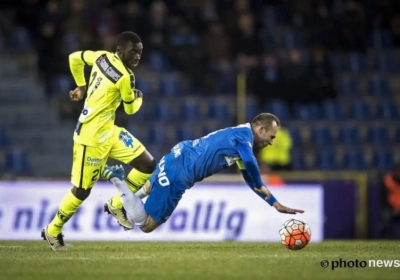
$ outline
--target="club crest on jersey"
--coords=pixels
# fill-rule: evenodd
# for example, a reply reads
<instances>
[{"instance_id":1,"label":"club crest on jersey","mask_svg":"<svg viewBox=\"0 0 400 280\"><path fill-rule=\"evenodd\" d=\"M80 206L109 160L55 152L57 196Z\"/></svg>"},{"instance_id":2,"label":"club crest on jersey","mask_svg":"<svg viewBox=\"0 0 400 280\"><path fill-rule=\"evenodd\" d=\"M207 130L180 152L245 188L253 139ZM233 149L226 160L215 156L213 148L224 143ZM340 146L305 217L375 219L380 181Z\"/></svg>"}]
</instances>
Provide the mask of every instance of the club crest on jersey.
<instances>
[{"instance_id":1,"label":"club crest on jersey","mask_svg":"<svg viewBox=\"0 0 400 280\"><path fill-rule=\"evenodd\" d=\"M119 140L123 141L126 147L134 148L133 147L133 142L134 142L131 136L125 131L121 131L119 136Z\"/></svg>"}]
</instances>

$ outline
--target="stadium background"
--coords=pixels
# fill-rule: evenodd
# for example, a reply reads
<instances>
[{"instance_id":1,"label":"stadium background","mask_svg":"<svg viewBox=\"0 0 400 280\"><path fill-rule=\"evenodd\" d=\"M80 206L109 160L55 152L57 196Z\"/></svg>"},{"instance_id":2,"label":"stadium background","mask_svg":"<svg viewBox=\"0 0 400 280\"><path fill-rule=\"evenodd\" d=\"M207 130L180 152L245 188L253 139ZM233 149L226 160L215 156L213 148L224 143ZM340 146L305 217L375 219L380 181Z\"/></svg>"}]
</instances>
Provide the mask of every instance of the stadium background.
<instances>
[{"instance_id":1,"label":"stadium background","mask_svg":"<svg viewBox=\"0 0 400 280\"><path fill-rule=\"evenodd\" d=\"M157 160L177 141L198 137L213 130L247 121L260 112L267 111L279 116L287 132L278 137L275 147L271 147L270 156L260 155L260 162L267 181L277 178L288 183L323 183L325 195L324 202L326 221L334 214L340 217L351 217L331 224L327 238L378 238L382 207L386 205L381 179L400 160L399 83L396 78L399 70L400 22L399 3L395 1L300 0L296 1L261 0L147 1L35 0L15 1L1 1L0 30L1 65L0 72L0 175L3 180L68 180L71 168L72 132L83 103L73 104L68 99L68 91L75 87L68 66L68 55L73 51L85 49L100 49L113 50L115 38L121 31L132 30L143 38L144 50L140 66L135 71L138 87L144 94L144 106L135 116L126 116L122 110L118 111L117 124L124 126L142 141ZM210 181L241 182L232 168L224 175L212 177Z\"/></svg>"}]
</instances>

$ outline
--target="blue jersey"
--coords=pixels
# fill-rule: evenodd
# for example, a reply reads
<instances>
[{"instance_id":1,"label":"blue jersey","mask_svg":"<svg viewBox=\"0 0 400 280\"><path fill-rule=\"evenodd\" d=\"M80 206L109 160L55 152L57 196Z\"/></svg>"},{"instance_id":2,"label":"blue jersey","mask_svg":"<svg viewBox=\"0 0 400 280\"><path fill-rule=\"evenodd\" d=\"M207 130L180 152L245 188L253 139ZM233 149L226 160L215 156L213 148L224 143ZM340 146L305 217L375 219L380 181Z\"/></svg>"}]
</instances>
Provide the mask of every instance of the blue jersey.
<instances>
[{"instance_id":1,"label":"blue jersey","mask_svg":"<svg viewBox=\"0 0 400 280\"><path fill-rule=\"evenodd\" d=\"M250 123L239 125L239 126L222 129L211 133L199 139L180 142L172 148L170 153L163 157L159 163L156 170L149 180L151 185L151 192L145 204L145 211L152 219L158 223L163 223L168 219L177 206L185 191L190 188L196 183L234 164L238 161L238 165L247 184L254 191L264 185L262 181L258 166L252 150L253 140L253 133ZM271 205L277 200L272 196L267 202ZM263 200L265 198L264 194L256 192Z\"/></svg>"},{"instance_id":2,"label":"blue jersey","mask_svg":"<svg viewBox=\"0 0 400 280\"><path fill-rule=\"evenodd\" d=\"M186 178L186 183L191 186L196 182L202 181L203 179L212 175L232 165L241 158L239 153L238 144L244 144L251 148L253 143L253 135L251 125L248 123L234 127L230 127L213 132L199 139L180 142L171 150L175 155L175 157L181 157L182 163L184 168L182 170Z\"/></svg>"}]
</instances>

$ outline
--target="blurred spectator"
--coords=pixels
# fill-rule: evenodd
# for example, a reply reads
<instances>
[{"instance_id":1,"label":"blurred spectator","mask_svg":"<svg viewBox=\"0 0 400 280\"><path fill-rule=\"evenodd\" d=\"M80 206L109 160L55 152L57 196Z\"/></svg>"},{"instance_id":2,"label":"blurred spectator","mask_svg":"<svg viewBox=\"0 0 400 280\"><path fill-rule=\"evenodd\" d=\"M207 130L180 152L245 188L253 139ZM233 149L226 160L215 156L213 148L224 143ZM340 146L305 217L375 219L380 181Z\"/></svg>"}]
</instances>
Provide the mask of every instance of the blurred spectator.
<instances>
[{"instance_id":1,"label":"blurred spectator","mask_svg":"<svg viewBox=\"0 0 400 280\"><path fill-rule=\"evenodd\" d=\"M234 55L244 55L247 66L253 67L256 66L258 57L262 52L262 43L255 25L255 19L251 13L245 13L240 15L237 21L237 29L233 38L235 38L234 51Z\"/></svg>"},{"instance_id":2,"label":"blurred spectator","mask_svg":"<svg viewBox=\"0 0 400 280\"><path fill-rule=\"evenodd\" d=\"M290 133L286 128L282 127L278 132L274 141L273 145L267 147L261 150L258 156L260 163L266 164L270 167L272 171L283 170L292 170L291 163L291 159L292 139Z\"/></svg>"},{"instance_id":3,"label":"blurred spectator","mask_svg":"<svg viewBox=\"0 0 400 280\"><path fill-rule=\"evenodd\" d=\"M346 2L343 13L339 17L338 21L336 23L336 29L339 36L339 44L338 49L344 51L348 52L352 51L357 52L364 52L366 49L366 26L367 22L366 22L364 9L361 4L353 0L351 0Z\"/></svg>"},{"instance_id":4,"label":"blurred spectator","mask_svg":"<svg viewBox=\"0 0 400 280\"><path fill-rule=\"evenodd\" d=\"M321 101L327 99L332 99L336 98L334 83L333 71L326 52L323 48L314 48L311 54L311 62L309 66L310 77L311 81L310 88L311 98L313 102Z\"/></svg>"},{"instance_id":5,"label":"blurred spectator","mask_svg":"<svg viewBox=\"0 0 400 280\"><path fill-rule=\"evenodd\" d=\"M300 51L296 49L291 49L288 54L288 60L284 63L282 71L282 77L283 87L281 97L291 105L294 105L295 103L312 101L313 97L310 90L310 79L311 77L310 72L306 65L303 64L301 60L301 55Z\"/></svg>"},{"instance_id":6,"label":"blurred spectator","mask_svg":"<svg viewBox=\"0 0 400 280\"><path fill-rule=\"evenodd\" d=\"M334 31L334 20L331 16L328 9L327 5L324 1L320 1L316 8L314 9L307 27L310 31L310 45L321 45L331 49L334 43L333 43L336 39L334 34L332 34Z\"/></svg>"},{"instance_id":7,"label":"blurred spectator","mask_svg":"<svg viewBox=\"0 0 400 280\"><path fill-rule=\"evenodd\" d=\"M400 164L398 164L393 167L393 169L386 174L383 179L383 183L384 203L382 213L382 220L381 237L386 238L391 238L393 233L392 230L393 225L397 222L400 222Z\"/></svg>"},{"instance_id":8,"label":"blurred spectator","mask_svg":"<svg viewBox=\"0 0 400 280\"><path fill-rule=\"evenodd\" d=\"M249 87L250 91L256 96L261 104L265 103L264 101L268 99L273 99L282 98L282 91L283 87L282 82L282 71L278 63L277 56L273 53L269 52L265 53L261 59L260 64L250 72L248 79Z\"/></svg>"}]
</instances>

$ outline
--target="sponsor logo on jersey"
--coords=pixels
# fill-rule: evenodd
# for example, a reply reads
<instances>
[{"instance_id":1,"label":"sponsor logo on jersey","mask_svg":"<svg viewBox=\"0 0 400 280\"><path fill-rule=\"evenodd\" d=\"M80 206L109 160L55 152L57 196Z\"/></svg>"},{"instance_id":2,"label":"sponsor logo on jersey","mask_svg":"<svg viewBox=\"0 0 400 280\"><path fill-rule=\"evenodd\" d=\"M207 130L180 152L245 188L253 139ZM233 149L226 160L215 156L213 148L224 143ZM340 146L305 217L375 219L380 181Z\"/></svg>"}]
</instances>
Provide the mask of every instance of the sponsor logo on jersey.
<instances>
[{"instance_id":1,"label":"sponsor logo on jersey","mask_svg":"<svg viewBox=\"0 0 400 280\"><path fill-rule=\"evenodd\" d=\"M102 163L104 159L102 158L97 158L89 157L89 155L86 159L86 166L91 166L95 167L97 166L101 166Z\"/></svg>"},{"instance_id":2,"label":"sponsor logo on jersey","mask_svg":"<svg viewBox=\"0 0 400 280\"><path fill-rule=\"evenodd\" d=\"M240 157L236 156L225 156L225 159L228 165L229 166L233 166L231 165L235 164L236 161L240 159Z\"/></svg>"},{"instance_id":3,"label":"sponsor logo on jersey","mask_svg":"<svg viewBox=\"0 0 400 280\"><path fill-rule=\"evenodd\" d=\"M121 78L123 74L115 67L111 64L110 60L107 58L106 54L101 55L96 61L96 64L97 66L103 74L105 76L112 82L115 83L117 83L120 78Z\"/></svg>"}]
</instances>

